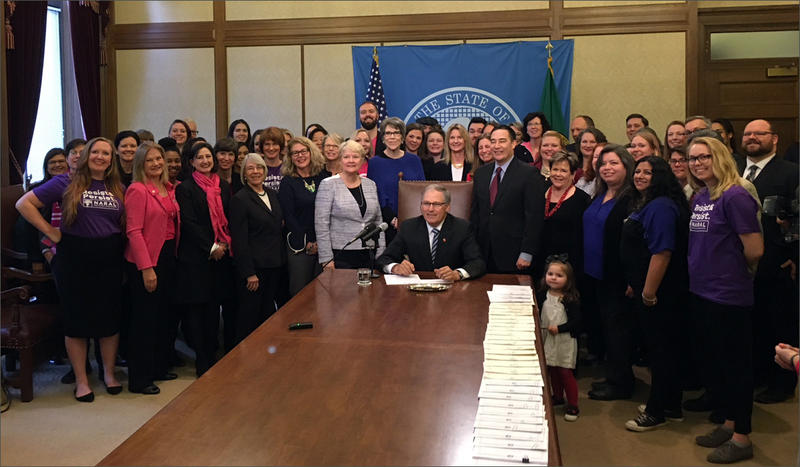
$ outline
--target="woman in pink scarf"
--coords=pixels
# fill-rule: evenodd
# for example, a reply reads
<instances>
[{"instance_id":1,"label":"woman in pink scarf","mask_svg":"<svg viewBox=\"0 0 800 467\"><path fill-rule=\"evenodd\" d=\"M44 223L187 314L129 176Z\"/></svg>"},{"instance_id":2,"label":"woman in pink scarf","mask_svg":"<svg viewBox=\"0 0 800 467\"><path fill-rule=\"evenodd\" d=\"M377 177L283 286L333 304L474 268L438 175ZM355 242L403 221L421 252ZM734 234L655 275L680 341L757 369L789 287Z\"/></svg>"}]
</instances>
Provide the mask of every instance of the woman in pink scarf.
<instances>
[{"instance_id":1,"label":"woman in pink scarf","mask_svg":"<svg viewBox=\"0 0 800 467\"><path fill-rule=\"evenodd\" d=\"M216 174L216 165L211 144L203 143L193 147L190 163L193 168L192 176L183 181L176 189L176 198L180 207L180 241L178 249L177 277L174 300L182 308L184 324L188 329L187 337L191 346L196 353L196 371L198 378L215 363L220 305L231 301L233 288L232 281L233 272L230 248L231 241L227 215L230 193L229 185ZM225 327L233 327L230 318L226 315Z\"/></svg>"}]
</instances>

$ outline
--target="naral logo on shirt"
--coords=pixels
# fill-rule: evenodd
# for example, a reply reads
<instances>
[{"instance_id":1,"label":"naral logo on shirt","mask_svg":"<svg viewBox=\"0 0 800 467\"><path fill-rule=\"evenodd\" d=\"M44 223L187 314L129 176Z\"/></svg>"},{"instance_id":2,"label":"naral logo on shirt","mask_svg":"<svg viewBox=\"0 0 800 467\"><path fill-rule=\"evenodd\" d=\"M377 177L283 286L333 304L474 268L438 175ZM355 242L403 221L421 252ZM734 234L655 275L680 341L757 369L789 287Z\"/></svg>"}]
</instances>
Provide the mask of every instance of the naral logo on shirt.
<instances>
[{"instance_id":1,"label":"naral logo on shirt","mask_svg":"<svg viewBox=\"0 0 800 467\"><path fill-rule=\"evenodd\" d=\"M690 231L697 232L708 232L711 213L714 208L714 204L707 204L703 205L696 205L693 211L690 222Z\"/></svg>"},{"instance_id":2,"label":"naral logo on shirt","mask_svg":"<svg viewBox=\"0 0 800 467\"><path fill-rule=\"evenodd\" d=\"M84 208L95 209L119 210L119 205L118 200L110 193L106 191L94 191L88 190L83 192L81 202L81 204Z\"/></svg>"},{"instance_id":3,"label":"naral logo on shirt","mask_svg":"<svg viewBox=\"0 0 800 467\"><path fill-rule=\"evenodd\" d=\"M521 120L511 107L504 101L495 95L487 91L472 87L451 87L430 94L418 102L405 117L404 121L408 123L423 117L434 117L443 128L447 128L455 122L467 127L471 118L480 116L488 121L495 121L505 124Z\"/></svg>"}]
</instances>

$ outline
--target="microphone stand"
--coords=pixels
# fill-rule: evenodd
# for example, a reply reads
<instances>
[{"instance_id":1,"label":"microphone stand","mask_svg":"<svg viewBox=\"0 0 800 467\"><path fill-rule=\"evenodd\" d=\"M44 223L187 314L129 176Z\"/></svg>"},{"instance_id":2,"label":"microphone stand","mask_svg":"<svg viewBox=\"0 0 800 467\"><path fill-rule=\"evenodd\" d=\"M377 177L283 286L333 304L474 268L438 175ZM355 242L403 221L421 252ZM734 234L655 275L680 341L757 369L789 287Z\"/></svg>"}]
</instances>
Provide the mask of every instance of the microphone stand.
<instances>
[{"instance_id":1,"label":"microphone stand","mask_svg":"<svg viewBox=\"0 0 800 467\"><path fill-rule=\"evenodd\" d=\"M380 235L380 231L373 236L366 239L362 239L362 248L369 250L370 262L370 278L378 278L381 276L375 270L375 266L377 245L377 241L376 237Z\"/></svg>"}]
</instances>

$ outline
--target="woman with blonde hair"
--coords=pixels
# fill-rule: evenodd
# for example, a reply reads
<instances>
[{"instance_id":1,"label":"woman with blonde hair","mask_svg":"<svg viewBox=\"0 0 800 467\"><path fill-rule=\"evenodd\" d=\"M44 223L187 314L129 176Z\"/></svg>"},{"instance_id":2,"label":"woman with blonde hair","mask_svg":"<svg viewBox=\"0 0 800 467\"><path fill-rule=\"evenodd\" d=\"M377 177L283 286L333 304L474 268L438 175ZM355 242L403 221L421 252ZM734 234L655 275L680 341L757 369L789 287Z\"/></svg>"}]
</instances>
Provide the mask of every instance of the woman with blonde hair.
<instances>
[{"instance_id":1,"label":"woman with blonde hair","mask_svg":"<svg viewBox=\"0 0 800 467\"><path fill-rule=\"evenodd\" d=\"M660 140L654 131L648 127L644 127L636 132L631 140L629 152L634 157L635 161L639 161L645 157L652 156L663 158Z\"/></svg>"},{"instance_id":2,"label":"woman with blonde hair","mask_svg":"<svg viewBox=\"0 0 800 467\"><path fill-rule=\"evenodd\" d=\"M335 175L342 171L339 161L339 147L343 142L343 138L336 133L333 132L325 135L322 144L322 155L324 156L325 164L324 168L322 170L325 178L329 176ZM291 148L288 144L289 152L291 152ZM286 165L286 158L284 161L284 168Z\"/></svg>"},{"instance_id":3,"label":"woman with blonde hair","mask_svg":"<svg viewBox=\"0 0 800 467\"><path fill-rule=\"evenodd\" d=\"M759 205L742 185L734 160L723 143L707 136L692 139L688 148L689 182L698 193L693 197L689 227L688 266L692 308L696 317L697 329L695 340L704 346L702 362L707 394L720 408L725 422L709 433L695 438L698 445L715 449L706 459L715 463L729 463L754 457L750 438L753 401L752 334L752 309L754 301L753 273L764 250L760 221L757 216Z\"/></svg>"},{"instance_id":4,"label":"woman with blonde hair","mask_svg":"<svg viewBox=\"0 0 800 467\"><path fill-rule=\"evenodd\" d=\"M368 169L368 160L370 156L371 142L370 136L368 131L362 128L358 128L360 129L355 130L349 139L355 141L362 145L364 149L365 153L365 159L362 166L359 170L360 176L366 176Z\"/></svg>"},{"instance_id":5,"label":"woman with blonde hair","mask_svg":"<svg viewBox=\"0 0 800 467\"><path fill-rule=\"evenodd\" d=\"M474 155L471 140L469 137L467 129L461 125L456 123L447 130L446 137L446 141L443 160L435 164L431 172L431 179L445 181L466 181L469 174L474 163Z\"/></svg>"},{"instance_id":6,"label":"woman with blonde hair","mask_svg":"<svg viewBox=\"0 0 800 467\"><path fill-rule=\"evenodd\" d=\"M371 224L380 224L382 219L376 183L369 178L361 177L358 172L365 157L364 148L358 143L351 140L342 144L340 151L342 170L339 176L326 178L321 182L315 201L315 227L319 254L318 261L327 268L352 269L371 266L369 251L363 248L361 242L356 242L343 249L363 228ZM385 233L381 233L376 237L377 257L381 254L385 245Z\"/></svg>"},{"instance_id":7,"label":"woman with blonde hair","mask_svg":"<svg viewBox=\"0 0 800 467\"><path fill-rule=\"evenodd\" d=\"M564 151L569 142L565 136L554 130L548 130L542 135L540 145L541 164L540 171L541 175L546 179L546 187L549 187L549 180L551 164L554 155L559 151Z\"/></svg>"},{"instance_id":8,"label":"woman with blonde hair","mask_svg":"<svg viewBox=\"0 0 800 467\"><path fill-rule=\"evenodd\" d=\"M314 210L317 191L323 179L327 178L324 168L325 160L314 143L306 137L296 137L288 142L289 154L284 160L282 170L283 176L279 192L279 198L285 222L286 241L289 281L289 293L292 297L321 272L318 256L317 238L314 223ZM337 165L340 165L338 151L337 147Z\"/></svg>"},{"instance_id":9,"label":"woman with blonde hair","mask_svg":"<svg viewBox=\"0 0 800 467\"><path fill-rule=\"evenodd\" d=\"M175 197L175 187L169 182L165 158L165 150L159 145L144 142L137 150L133 159L132 175L133 181L126 193L125 201L128 243L125 250L132 305L129 327L129 377L128 386L130 392L146 394L158 394L161 390L153 383L157 380L168 380L177 378L176 374L168 372L172 355L170 332L170 323L174 320L171 302L176 266L176 254L180 228L179 207Z\"/></svg>"},{"instance_id":10,"label":"woman with blonde hair","mask_svg":"<svg viewBox=\"0 0 800 467\"><path fill-rule=\"evenodd\" d=\"M106 138L98 137L89 141L82 151L74 173L59 175L22 196L15 205L22 216L58 246L53 270L60 297L64 322L65 344L76 378L75 398L81 402L92 402L95 396L89 384L85 365L87 356L87 338L99 337L104 369L103 380L108 394L119 394L123 388L114 375L115 359L119 342L123 266L124 194L118 167L114 162L114 144ZM54 227L41 216L40 209L59 201L62 209L61 228Z\"/></svg>"}]
</instances>

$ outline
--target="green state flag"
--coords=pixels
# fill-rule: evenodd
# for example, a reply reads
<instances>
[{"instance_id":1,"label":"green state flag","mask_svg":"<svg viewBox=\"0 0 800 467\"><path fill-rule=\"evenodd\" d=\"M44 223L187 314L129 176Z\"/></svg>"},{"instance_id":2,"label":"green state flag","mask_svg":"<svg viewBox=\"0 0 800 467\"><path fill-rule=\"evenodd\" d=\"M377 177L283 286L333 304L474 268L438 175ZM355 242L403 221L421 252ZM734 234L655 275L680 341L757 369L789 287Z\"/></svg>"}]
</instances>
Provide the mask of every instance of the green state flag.
<instances>
[{"instance_id":1,"label":"green state flag","mask_svg":"<svg viewBox=\"0 0 800 467\"><path fill-rule=\"evenodd\" d=\"M563 116L551 65L552 57L548 57L548 64L547 73L540 106L541 112L544 113L552 129L557 131L566 136L569 136L568 129Z\"/></svg>"}]
</instances>

